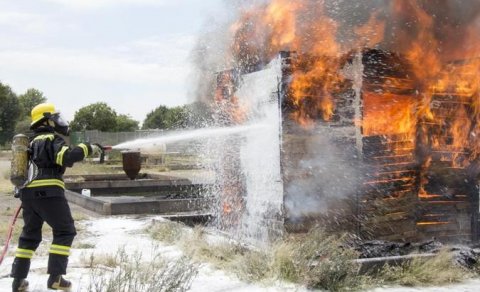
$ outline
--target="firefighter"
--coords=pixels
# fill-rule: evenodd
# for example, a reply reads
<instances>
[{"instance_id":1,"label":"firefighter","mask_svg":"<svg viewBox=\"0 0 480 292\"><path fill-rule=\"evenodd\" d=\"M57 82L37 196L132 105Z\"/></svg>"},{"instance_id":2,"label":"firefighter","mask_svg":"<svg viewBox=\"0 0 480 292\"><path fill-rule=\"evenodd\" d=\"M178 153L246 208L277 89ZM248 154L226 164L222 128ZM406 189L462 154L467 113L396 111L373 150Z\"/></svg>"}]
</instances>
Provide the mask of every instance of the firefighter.
<instances>
[{"instance_id":1,"label":"firefighter","mask_svg":"<svg viewBox=\"0 0 480 292\"><path fill-rule=\"evenodd\" d=\"M69 136L69 126L55 109L55 105L48 103L43 103L34 107L31 112L31 129L35 133L30 137L29 152L29 160L28 181L19 191L19 195L22 202L24 225L19 240L11 273L13 278L12 291L26 291L28 287L27 275L30 267L30 261L42 239L42 226L45 221L53 230L53 240L49 250L48 268L47 272L49 276L47 283L48 289L69 291L71 287L71 282L63 278L66 272L70 250L76 231L70 209L64 194L64 188L63 175L67 167L72 167L75 162L81 161L89 155L98 153L102 151L101 145L95 144L82 143L74 147L68 147L61 135Z\"/></svg>"}]
</instances>

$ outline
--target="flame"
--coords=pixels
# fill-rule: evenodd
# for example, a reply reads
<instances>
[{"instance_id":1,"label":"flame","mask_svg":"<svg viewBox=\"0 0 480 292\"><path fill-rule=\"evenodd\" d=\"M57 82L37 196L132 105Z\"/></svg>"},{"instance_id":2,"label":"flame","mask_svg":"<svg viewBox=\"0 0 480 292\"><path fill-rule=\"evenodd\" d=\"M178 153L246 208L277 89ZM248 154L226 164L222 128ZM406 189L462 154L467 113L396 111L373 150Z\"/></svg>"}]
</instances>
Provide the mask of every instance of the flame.
<instances>
[{"instance_id":1,"label":"flame","mask_svg":"<svg viewBox=\"0 0 480 292\"><path fill-rule=\"evenodd\" d=\"M480 158L480 50L480 4L473 7L461 7L463 12L467 8L472 10L468 17L448 16L456 11L451 5L469 5L458 1L448 1L392 0L373 7L370 15L356 19L354 12L350 17L336 15L340 7L329 8L326 0L271 0L242 11L240 19L230 27L234 40L231 49L232 60L245 71L255 70L259 66L266 64L282 50L296 52L292 62L287 103L289 107L288 117L306 129L311 129L320 123L334 123L339 120L338 108L345 105L342 94L352 89L353 81L342 75L352 58L370 49L393 53L401 60L400 64L382 64L385 68L371 79L363 71L360 93L360 116L351 117L353 124L360 129L363 136L382 136L394 150L393 155L409 153L419 168L418 198L423 201L438 199L442 194L431 194L427 192L429 181L428 170L439 162L453 169L465 169ZM383 167L409 165L409 162L399 162L384 163ZM449 222L417 222L418 226L450 223ZM446 15L440 16L436 6ZM400 136L400 141L409 144L395 143ZM434 201L440 204L448 201Z\"/></svg>"},{"instance_id":2,"label":"flame","mask_svg":"<svg viewBox=\"0 0 480 292\"><path fill-rule=\"evenodd\" d=\"M380 135L404 134L411 139L413 139L416 122L415 115L416 102L414 98L410 96L401 95L397 95L390 93L385 93L381 94L372 92L364 92L363 97L364 103L363 134L367 136Z\"/></svg>"},{"instance_id":3,"label":"flame","mask_svg":"<svg viewBox=\"0 0 480 292\"><path fill-rule=\"evenodd\" d=\"M334 109L332 90L341 82L341 78L338 74L339 68L339 64L334 60L327 57L325 58L316 58L313 61L300 59L296 61L294 66L299 68L293 75L293 79L290 86L292 100L294 105L300 112L300 116L306 119L316 120L320 118L328 122L333 117Z\"/></svg>"},{"instance_id":4,"label":"flame","mask_svg":"<svg viewBox=\"0 0 480 292\"><path fill-rule=\"evenodd\" d=\"M234 75L236 73L229 71L217 76L217 88L215 94L215 98L216 108L220 109L223 115L226 120L225 122L229 122L237 124L241 124L247 120L251 107L247 100L240 100L235 94L235 87L236 87Z\"/></svg>"},{"instance_id":5,"label":"flame","mask_svg":"<svg viewBox=\"0 0 480 292\"><path fill-rule=\"evenodd\" d=\"M264 21L271 29L271 45L275 48L281 48L294 42L296 35L296 20L295 13L301 6L301 1L279 0L275 0L267 7Z\"/></svg>"},{"instance_id":6,"label":"flame","mask_svg":"<svg viewBox=\"0 0 480 292\"><path fill-rule=\"evenodd\" d=\"M423 226L438 225L443 225L452 223L447 221L441 222L430 222L427 221L423 222L417 222L416 225L419 226Z\"/></svg>"}]
</instances>

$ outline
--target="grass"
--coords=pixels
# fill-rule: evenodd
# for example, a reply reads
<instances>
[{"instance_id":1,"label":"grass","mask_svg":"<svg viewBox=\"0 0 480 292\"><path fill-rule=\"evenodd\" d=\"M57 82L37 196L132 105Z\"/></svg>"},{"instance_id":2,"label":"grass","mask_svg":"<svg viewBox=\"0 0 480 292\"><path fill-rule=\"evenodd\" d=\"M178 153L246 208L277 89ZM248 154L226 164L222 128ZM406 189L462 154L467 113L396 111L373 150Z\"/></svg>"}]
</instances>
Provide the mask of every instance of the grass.
<instances>
[{"instance_id":1,"label":"grass","mask_svg":"<svg viewBox=\"0 0 480 292\"><path fill-rule=\"evenodd\" d=\"M171 221L164 221L166 222L156 223L154 222L148 229L149 234L153 239L171 244L175 243L177 241L184 236L183 225L179 223Z\"/></svg>"},{"instance_id":2,"label":"grass","mask_svg":"<svg viewBox=\"0 0 480 292\"><path fill-rule=\"evenodd\" d=\"M192 264L189 258L185 257L178 259L165 259L159 254L154 255L151 259L145 261L139 252L129 255L123 249L119 249L113 257L100 257L103 259L98 261L98 256L91 255L89 259L90 275L90 283L87 291L98 292L123 292L146 291L187 291L191 284L192 280L198 272L198 266Z\"/></svg>"},{"instance_id":3,"label":"grass","mask_svg":"<svg viewBox=\"0 0 480 292\"><path fill-rule=\"evenodd\" d=\"M81 163L77 163L72 167L67 169L65 173L65 175L77 175L100 174L108 174L123 173L123 171L121 170L115 169L114 167L103 164L94 163L86 162L79 162Z\"/></svg>"},{"instance_id":4,"label":"grass","mask_svg":"<svg viewBox=\"0 0 480 292\"><path fill-rule=\"evenodd\" d=\"M10 169L8 168L0 168L0 193L11 194L13 194L13 190L14 186L13 185L10 181Z\"/></svg>"},{"instance_id":5,"label":"grass","mask_svg":"<svg viewBox=\"0 0 480 292\"><path fill-rule=\"evenodd\" d=\"M91 249L95 248L95 244L90 243L86 242L80 242L74 241L73 244L73 248L76 249Z\"/></svg>"},{"instance_id":6,"label":"grass","mask_svg":"<svg viewBox=\"0 0 480 292\"><path fill-rule=\"evenodd\" d=\"M272 254L272 261L271 268L272 274L275 278L305 285L309 288L333 291L341 291L354 288L358 289L364 287L369 279L358 274L359 266L353 261L358 255L352 250L341 247L344 239L343 236L326 234L322 229L314 229L305 235L291 237L275 245Z\"/></svg>"},{"instance_id":7,"label":"grass","mask_svg":"<svg viewBox=\"0 0 480 292\"><path fill-rule=\"evenodd\" d=\"M90 219L91 218L87 215L83 213L75 211L72 212L72 216L75 222L76 221L81 221ZM76 226L77 228L79 227L77 226Z\"/></svg>"},{"instance_id":8,"label":"grass","mask_svg":"<svg viewBox=\"0 0 480 292\"><path fill-rule=\"evenodd\" d=\"M384 269L378 272L375 277L380 283L384 282L384 283L408 286L439 285L449 284L459 282L475 275L473 271L469 271L453 263L452 255L448 251L443 250L436 256L432 258L417 258L398 266L385 266Z\"/></svg>"},{"instance_id":9,"label":"grass","mask_svg":"<svg viewBox=\"0 0 480 292\"><path fill-rule=\"evenodd\" d=\"M9 229L10 221L11 220L0 221L0 233L1 237L0 238L0 242L2 246L5 242L5 238ZM11 245L16 243L20 234L22 230L23 224L20 222L18 222L22 220L17 220L13 230L12 237L10 244Z\"/></svg>"},{"instance_id":10,"label":"grass","mask_svg":"<svg viewBox=\"0 0 480 292\"><path fill-rule=\"evenodd\" d=\"M354 252L339 248L342 238L335 236L327 236L320 230L316 230L303 237L290 238L281 243L275 244L273 248L267 249L253 249L234 241L209 239L202 228L197 227L190 233L184 232L181 224L176 223L156 222L151 229L155 239L171 244L176 243L181 246L184 252L197 262L207 262L219 269L229 271L243 280L250 282L262 282L272 280L289 281L305 285L310 288L325 289L332 291L339 291L346 287L359 286L364 279L357 274L358 268L351 260L357 256Z\"/></svg>"},{"instance_id":11,"label":"grass","mask_svg":"<svg viewBox=\"0 0 480 292\"><path fill-rule=\"evenodd\" d=\"M92 253L88 258L82 257L81 262L91 268L102 266L103 267L114 268L118 267L121 263L127 256L127 255L124 249L119 249L113 254L108 253L95 255Z\"/></svg>"},{"instance_id":12,"label":"grass","mask_svg":"<svg viewBox=\"0 0 480 292\"><path fill-rule=\"evenodd\" d=\"M433 258L418 258L399 266L386 266L375 274L363 275L358 274L359 267L354 260L357 256L356 252L344 247L344 236L328 234L321 229L313 229L308 234L291 236L275 244L267 249L259 249L249 248L236 242L209 238L202 227L195 227L193 232L187 232L182 224L169 222L155 222L151 229L152 237L163 242L180 246L184 252L197 262L209 262L213 267L227 271L248 282L265 282L278 280L300 284L312 289L318 289L332 291L345 291L360 290L381 285L425 286L440 285L458 282L474 275L474 271L468 271L454 264L450 252L443 251Z\"/></svg>"}]
</instances>

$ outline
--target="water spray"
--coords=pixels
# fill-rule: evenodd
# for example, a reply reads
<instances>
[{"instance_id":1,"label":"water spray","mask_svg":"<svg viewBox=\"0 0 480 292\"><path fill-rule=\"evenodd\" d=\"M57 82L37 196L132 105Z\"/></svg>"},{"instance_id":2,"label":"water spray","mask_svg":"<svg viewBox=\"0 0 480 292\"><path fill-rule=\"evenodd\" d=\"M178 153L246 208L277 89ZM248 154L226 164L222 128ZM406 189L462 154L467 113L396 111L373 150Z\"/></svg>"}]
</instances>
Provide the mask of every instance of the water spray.
<instances>
[{"instance_id":1,"label":"water spray","mask_svg":"<svg viewBox=\"0 0 480 292\"><path fill-rule=\"evenodd\" d=\"M129 150L134 149L139 150L143 148L154 148L163 144L171 143L188 140L197 140L212 137L218 137L238 134L257 129L262 129L268 127L268 125L260 124L253 124L251 125L215 128L206 128L187 131L183 131L179 133L173 133L158 137L138 139L133 141L126 142L113 146L112 149L125 150Z\"/></svg>"}]
</instances>

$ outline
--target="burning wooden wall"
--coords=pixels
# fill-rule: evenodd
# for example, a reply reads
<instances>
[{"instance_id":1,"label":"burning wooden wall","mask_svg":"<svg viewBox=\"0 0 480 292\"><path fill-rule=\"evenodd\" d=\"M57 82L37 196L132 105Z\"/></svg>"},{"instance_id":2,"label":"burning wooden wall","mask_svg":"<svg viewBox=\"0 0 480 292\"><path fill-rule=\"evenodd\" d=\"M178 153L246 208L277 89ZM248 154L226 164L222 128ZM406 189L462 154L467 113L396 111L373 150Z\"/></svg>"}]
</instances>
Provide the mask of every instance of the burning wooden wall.
<instances>
[{"instance_id":1,"label":"burning wooden wall","mask_svg":"<svg viewBox=\"0 0 480 292\"><path fill-rule=\"evenodd\" d=\"M469 141L469 135L475 131L476 116L471 101L477 93L471 92L461 95L457 92L448 92L449 87L437 88L432 93L432 119L417 112L421 110L419 83L406 60L399 55L379 50L366 50L360 54L344 57L342 71L347 78L339 80L330 98L332 111L327 120L319 108L306 104L311 100L321 100L322 97L302 98L300 103L292 103L291 72L309 69L305 61L285 70L284 83L284 105L283 156L282 163L284 176L287 226L294 230L318 221L327 224L333 229L342 229L355 232L364 238L378 238L394 240L417 240L435 237L439 239L461 241L478 240L478 176L475 142ZM318 201L329 206L299 214L294 209L303 207L288 202L301 203L303 199L295 185L310 178L310 183L315 183L315 173L329 171L339 166L355 168L358 176L338 179L337 183L344 184L349 179L358 185L355 191L340 195L319 191L315 194ZM313 159L324 159L333 153L314 154L306 145L316 136L320 136L337 149L336 159L326 158L330 164L315 168L310 164L305 168L305 162ZM469 126L464 142L455 141L453 130L461 124ZM308 87L308 93L325 94L316 88L322 83ZM321 190L323 181L317 185ZM305 125L305 116L310 124Z\"/></svg>"},{"instance_id":2,"label":"burning wooden wall","mask_svg":"<svg viewBox=\"0 0 480 292\"><path fill-rule=\"evenodd\" d=\"M477 123L480 119L480 3L476 0L457 0L434 1L414 0L364 1L268 0L239 6L238 16L224 31L232 39L226 44L223 65L237 67L233 84L241 84L243 75L264 70L280 51L285 66L278 77L282 110L282 172L284 181L285 213L288 228L297 229L319 220L334 229L340 227L355 232L365 238L420 239L436 236L444 239L476 240L478 233L478 185L480 143ZM226 111L239 122L246 112L230 89L236 86L220 86L218 92L226 92L233 106Z\"/></svg>"}]
</instances>

